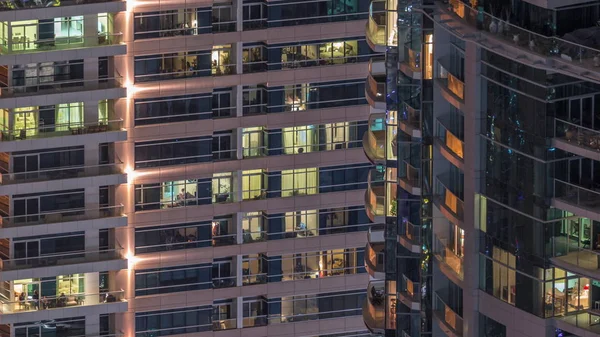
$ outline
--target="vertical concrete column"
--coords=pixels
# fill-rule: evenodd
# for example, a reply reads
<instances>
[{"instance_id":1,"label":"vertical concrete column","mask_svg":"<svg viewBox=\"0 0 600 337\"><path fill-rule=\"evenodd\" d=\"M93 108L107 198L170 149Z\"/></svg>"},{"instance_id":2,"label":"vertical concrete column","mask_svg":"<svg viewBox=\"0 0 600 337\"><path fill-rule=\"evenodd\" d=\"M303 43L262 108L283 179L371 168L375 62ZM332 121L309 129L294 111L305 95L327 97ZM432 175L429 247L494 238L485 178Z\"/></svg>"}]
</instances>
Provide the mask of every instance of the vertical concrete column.
<instances>
[{"instance_id":1,"label":"vertical concrete column","mask_svg":"<svg viewBox=\"0 0 600 337\"><path fill-rule=\"evenodd\" d=\"M233 11L236 18L236 31L240 32L241 31L243 30L243 0L234 0L233 3Z\"/></svg>"},{"instance_id":2,"label":"vertical concrete column","mask_svg":"<svg viewBox=\"0 0 600 337\"><path fill-rule=\"evenodd\" d=\"M242 179L243 175L241 170L237 170L239 171L234 172L234 184L233 189L234 187L233 195L234 199L232 200L235 202L242 201L243 199L243 195L242 191L243 187Z\"/></svg>"},{"instance_id":3,"label":"vertical concrete column","mask_svg":"<svg viewBox=\"0 0 600 337\"><path fill-rule=\"evenodd\" d=\"M234 100L233 104L235 104L236 110L236 117L241 117L243 114L243 87L242 85L238 85L233 88L233 93L232 95Z\"/></svg>"},{"instance_id":4,"label":"vertical concrete column","mask_svg":"<svg viewBox=\"0 0 600 337\"><path fill-rule=\"evenodd\" d=\"M99 336L100 334L100 318L98 314L94 315L86 315L85 318L85 331L86 335L93 336ZM86 303L84 304L88 305L88 300L86 297ZM88 293L87 288L87 284L85 285L86 289L86 293ZM87 278L87 273L86 275L86 280Z\"/></svg>"},{"instance_id":5,"label":"vertical concrete column","mask_svg":"<svg viewBox=\"0 0 600 337\"><path fill-rule=\"evenodd\" d=\"M84 15L83 22L84 27L83 28L84 38L85 36L84 43L85 46L93 46L98 45L98 14L87 14L89 15Z\"/></svg>"},{"instance_id":6,"label":"vertical concrete column","mask_svg":"<svg viewBox=\"0 0 600 337\"><path fill-rule=\"evenodd\" d=\"M96 142L91 144L85 144L84 147L84 162L86 167L91 167L88 169L93 170L92 166L97 166L99 162L100 151L99 150L99 146Z\"/></svg>"},{"instance_id":7,"label":"vertical concrete column","mask_svg":"<svg viewBox=\"0 0 600 337\"><path fill-rule=\"evenodd\" d=\"M234 135L236 139L236 157L238 160L243 159L243 128L238 128L234 131Z\"/></svg>"},{"instance_id":8,"label":"vertical concrete column","mask_svg":"<svg viewBox=\"0 0 600 337\"><path fill-rule=\"evenodd\" d=\"M235 61L236 73L238 74L242 74L243 72L243 64L242 60L243 50L243 44L242 42L238 42L234 44L232 48L235 48L235 52L233 53L235 57Z\"/></svg>"},{"instance_id":9,"label":"vertical concrete column","mask_svg":"<svg viewBox=\"0 0 600 337\"><path fill-rule=\"evenodd\" d=\"M86 216L91 217L97 217L99 214L99 186L92 186L90 187L85 187L84 191L85 197L85 208ZM96 232L95 248L93 250L98 250L98 229L86 229L86 250L92 249L90 245L88 248L88 231L92 232Z\"/></svg>"},{"instance_id":10,"label":"vertical concrete column","mask_svg":"<svg viewBox=\"0 0 600 337\"><path fill-rule=\"evenodd\" d=\"M242 216L243 213L238 212L233 214L233 219L235 227L236 232L237 244L242 244L243 242L243 238L242 221L243 217Z\"/></svg>"},{"instance_id":11,"label":"vertical concrete column","mask_svg":"<svg viewBox=\"0 0 600 337\"><path fill-rule=\"evenodd\" d=\"M236 286L240 288L243 284L243 256L241 255L236 255L236 259L235 263L236 269Z\"/></svg>"},{"instance_id":12,"label":"vertical concrete column","mask_svg":"<svg viewBox=\"0 0 600 337\"><path fill-rule=\"evenodd\" d=\"M479 204L475 202L476 193L480 192L478 185L481 170L480 166L481 142L479 136L481 106L480 97L481 93L479 51L476 43L466 42L465 59L470 61L465 63L465 96L464 127L465 132L464 171L465 210L473 210ZM479 219L474 217L477 212L464 212L465 252L471 252L464 255L464 280L463 299L464 337L475 337L479 335L478 304L479 264L478 248L479 236Z\"/></svg>"},{"instance_id":13,"label":"vertical concrete column","mask_svg":"<svg viewBox=\"0 0 600 337\"><path fill-rule=\"evenodd\" d=\"M237 323L236 327L239 329L243 327L243 297L237 297L235 302L236 304L236 313Z\"/></svg>"},{"instance_id":14,"label":"vertical concrete column","mask_svg":"<svg viewBox=\"0 0 600 337\"><path fill-rule=\"evenodd\" d=\"M99 287L99 272L94 272L92 273L86 273L84 276L84 288L86 296L85 299L85 305L97 304L100 302ZM86 332L87 334L87 329Z\"/></svg>"},{"instance_id":15,"label":"vertical concrete column","mask_svg":"<svg viewBox=\"0 0 600 337\"><path fill-rule=\"evenodd\" d=\"M99 117L98 106L99 108L99 102L97 101L87 101L85 102L84 103L84 123L87 125L94 125L98 123Z\"/></svg>"},{"instance_id":16,"label":"vertical concrete column","mask_svg":"<svg viewBox=\"0 0 600 337\"><path fill-rule=\"evenodd\" d=\"M84 74L85 86L91 89L98 87L98 75L99 77L98 68L99 63L97 58L88 58L84 60Z\"/></svg>"}]
</instances>

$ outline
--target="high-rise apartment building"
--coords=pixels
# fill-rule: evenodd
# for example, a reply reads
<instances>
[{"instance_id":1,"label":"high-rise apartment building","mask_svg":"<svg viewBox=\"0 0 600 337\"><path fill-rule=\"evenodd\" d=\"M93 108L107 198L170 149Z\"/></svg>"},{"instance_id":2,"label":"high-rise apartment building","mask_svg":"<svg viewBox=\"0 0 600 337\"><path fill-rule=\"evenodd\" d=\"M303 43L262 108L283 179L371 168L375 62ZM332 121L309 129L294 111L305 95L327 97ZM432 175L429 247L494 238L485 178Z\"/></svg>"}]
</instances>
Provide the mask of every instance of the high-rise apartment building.
<instances>
[{"instance_id":1,"label":"high-rise apartment building","mask_svg":"<svg viewBox=\"0 0 600 337\"><path fill-rule=\"evenodd\" d=\"M364 36L370 7L366 0L205 1L197 0L9 0L0 2L0 166L2 170L0 186L0 335L7 337L125 336L130 337L194 336L359 336L368 334L361 317L369 276L364 267L366 239L372 223L365 212L364 195L370 177L381 175L362 150L364 131L384 125L374 117L364 94L368 69L382 66L374 60L385 50L372 50Z\"/></svg>"},{"instance_id":2,"label":"high-rise apartment building","mask_svg":"<svg viewBox=\"0 0 600 337\"><path fill-rule=\"evenodd\" d=\"M363 314L366 325L373 332L390 336L539 337L600 336L600 81L600 2L583 0L388 0L371 4L380 6L368 19L367 38L376 51L386 51L385 62L370 68L366 97L379 124L370 124L364 151L377 166L378 179L370 180L365 204L372 220L386 225L373 227L366 253L366 269L376 280L370 281Z\"/></svg>"}]
</instances>

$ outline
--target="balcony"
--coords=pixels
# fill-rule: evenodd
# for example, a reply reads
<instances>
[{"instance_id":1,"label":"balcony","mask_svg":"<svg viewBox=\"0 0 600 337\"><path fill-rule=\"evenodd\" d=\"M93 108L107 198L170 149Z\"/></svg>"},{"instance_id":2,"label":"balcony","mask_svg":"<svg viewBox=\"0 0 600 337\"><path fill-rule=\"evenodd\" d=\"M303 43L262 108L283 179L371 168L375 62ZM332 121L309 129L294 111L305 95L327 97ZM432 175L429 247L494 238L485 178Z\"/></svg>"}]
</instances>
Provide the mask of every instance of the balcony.
<instances>
[{"instance_id":1,"label":"balcony","mask_svg":"<svg viewBox=\"0 0 600 337\"><path fill-rule=\"evenodd\" d=\"M390 293L392 286L395 292L395 282L390 280L387 288L390 289L386 291L386 283L383 281L371 281L367 289L367 295L363 307L363 319L366 326L372 333L379 334L384 334L386 329L396 329L396 296Z\"/></svg>"},{"instance_id":2,"label":"balcony","mask_svg":"<svg viewBox=\"0 0 600 337\"><path fill-rule=\"evenodd\" d=\"M366 41L374 52L385 52L388 47L394 47L398 45L397 23L398 17L396 10L387 10L387 1L372 1L369 10L369 17L366 26Z\"/></svg>"},{"instance_id":3,"label":"balcony","mask_svg":"<svg viewBox=\"0 0 600 337\"><path fill-rule=\"evenodd\" d=\"M438 322L440 328L445 332L447 336L453 336L458 337L463 335L463 320L461 316L451 309L451 307L446 304L437 293L435 293L433 306L434 319Z\"/></svg>"},{"instance_id":4,"label":"balcony","mask_svg":"<svg viewBox=\"0 0 600 337\"><path fill-rule=\"evenodd\" d=\"M0 55L16 55L40 52L61 51L83 48L88 48L114 46L120 46L115 50L110 52L105 56L112 56L126 53L126 46L122 42L123 33L110 34L100 33L96 36L75 36L64 38L41 39L33 41L19 41L17 37L12 40L7 40L0 50ZM96 56L97 50L92 53Z\"/></svg>"},{"instance_id":5,"label":"balcony","mask_svg":"<svg viewBox=\"0 0 600 337\"><path fill-rule=\"evenodd\" d=\"M421 113L420 109L414 108L419 104L416 99L407 102L403 102L401 110L399 113L398 124L400 129L409 135L416 138L421 138Z\"/></svg>"},{"instance_id":6,"label":"balcony","mask_svg":"<svg viewBox=\"0 0 600 337\"><path fill-rule=\"evenodd\" d=\"M555 135L552 141L553 146L560 149L577 155L595 160L600 162L600 130L596 130L572 123L559 119L555 119Z\"/></svg>"},{"instance_id":7,"label":"balcony","mask_svg":"<svg viewBox=\"0 0 600 337\"><path fill-rule=\"evenodd\" d=\"M9 1L3 2L0 6L0 11L6 11L26 9L35 9L37 8L42 9L50 7L61 7L77 5L94 4L98 3L119 2L123 2L120 0L51 0L29 1L23 1L17 0L15 1Z\"/></svg>"},{"instance_id":8,"label":"balcony","mask_svg":"<svg viewBox=\"0 0 600 337\"><path fill-rule=\"evenodd\" d=\"M441 94L447 102L448 102L456 108L462 111L466 110L464 104L465 100L465 85L463 81L456 75L447 70L439 61L438 62L438 73L435 82L440 89Z\"/></svg>"},{"instance_id":9,"label":"balcony","mask_svg":"<svg viewBox=\"0 0 600 337\"><path fill-rule=\"evenodd\" d=\"M588 218L593 220L600 221L600 191L593 190L584 188L578 185L569 183L561 180L555 179L554 182L554 197L552 200L552 206L565 210L580 216Z\"/></svg>"},{"instance_id":10,"label":"balcony","mask_svg":"<svg viewBox=\"0 0 600 337\"><path fill-rule=\"evenodd\" d=\"M365 90L365 97L370 106L378 110L385 111L386 107L386 75L374 75L371 73L368 74Z\"/></svg>"},{"instance_id":11,"label":"balcony","mask_svg":"<svg viewBox=\"0 0 600 337\"><path fill-rule=\"evenodd\" d=\"M119 119L103 122L98 122L82 123L70 125L49 125L26 129L15 130L14 128L11 130L7 129L0 132L0 140L3 147L7 146L10 148L5 152L11 152L18 151L18 144L12 144L9 142L18 142L24 140L33 140L34 145L43 144L43 146L37 146L41 149L52 147L55 143L64 146L64 141L54 140L48 140L48 138L79 136L89 142L90 137L97 134L102 136L102 142L113 142L126 140L127 133L123 127L123 120ZM77 144L77 139L73 139L72 142ZM29 143L27 149L32 149ZM115 133L115 135L110 135L107 133Z\"/></svg>"},{"instance_id":12,"label":"balcony","mask_svg":"<svg viewBox=\"0 0 600 337\"><path fill-rule=\"evenodd\" d=\"M50 81L46 82L40 81L44 78L27 78L23 79L26 83L31 82L35 84L20 86L6 86L0 87L0 100L8 98L14 98L37 95L63 95L67 93L74 93L88 91L103 90L108 91L101 97L104 99L114 99L126 97L126 87L125 89L123 78L119 76L114 78L86 80L82 79L58 81ZM107 92L112 89L115 92Z\"/></svg>"},{"instance_id":13,"label":"balcony","mask_svg":"<svg viewBox=\"0 0 600 337\"><path fill-rule=\"evenodd\" d=\"M458 135L443 124L441 120L437 118L436 123L436 136L435 140L442 156L455 166L461 169L464 169L464 141L461 139L463 135Z\"/></svg>"},{"instance_id":14,"label":"balcony","mask_svg":"<svg viewBox=\"0 0 600 337\"><path fill-rule=\"evenodd\" d=\"M443 273L451 280L458 285L462 284L462 280L464 279L463 257L456 254L448 245L448 240L443 238L439 238L436 234L434 237L434 255L440 264L440 268Z\"/></svg>"},{"instance_id":15,"label":"balcony","mask_svg":"<svg viewBox=\"0 0 600 337\"><path fill-rule=\"evenodd\" d=\"M19 193L19 184L29 184L28 189L28 193L37 193L53 189L51 185L56 185L58 190L68 179L78 179L72 185L88 186L93 183L99 186L117 185L122 184L127 182L127 177L123 170L123 164L112 164L88 166L77 166L61 167L53 169L36 171L9 173L4 173L0 175L0 195L10 195Z\"/></svg>"},{"instance_id":16,"label":"balcony","mask_svg":"<svg viewBox=\"0 0 600 337\"><path fill-rule=\"evenodd\" d=\"M376 244L367 243L365 250L365 268L368 273L372 277L376 279L385 279L384 254L384 250L385 248L384 243L374 243Z\"/></svg>"},{"instance_id":17,"label":"balcony","mask_svg":"<svg viewBox=\"0 0 600 337\"><path fill-rule=\"evenodd\" d=\"M368 128L363 137L363 147L365 154L370 161L375 164L377 163L384 162L386 158L386 137L385 116L382 114L374 114L369 117L369 123Z\"/></svg>"},{"instance_id":18,"label":"balcony","mask_svg":"<svg viewBox=\"0 0 600 337\"><path fill-rule=\"evenodd\" d=\"M45 297L40 300L28 299L24 301L2 302L0 305L0 312L2 315L31 312L40 315L40 311L47 310L77 308L99 305L112 305L117 307L111 310L107 308L103 310L103 313L110 312L127 312L127 302L124 297L124 290L116 291L102 293L90 294L83 293L77 294L71 294L67 296L57 296ZM126 305L119 305L122 303Z\"/></svg>"},{"instance_id":19,"label":"balcony","mask_svg":"<svg viewBox=\"0 0 600 337\"><path fill-rule=\"evenodd\" d=\"M45 255L34 257L11 259L5 259L1 260L0 267L2 271L0 274L0 279L4 281L17 279L24 276L23 271L29 269L36 269L36 277L50 277L60 275L67 275L75 273L85 273L127 269L128 265L128 260L123 256L124 252L122 248L116 248L99 251L82 251Z\"/></svg>"},{"instance_id":20,"label":"balcony","mask_svg":"<svg viewBox=\"0 0 600 337\"><path fill-rule=\"evenodd\" d=\"M399 299L403 304L412 310L420 311L420 297L421 291L419 282L414 282L407 276L403 274L401 277L401 285L399 291L398 290Z\"/></svg>"},{"instance_id":21,"label":"balcony","mask_svg":"<svg viewBox=\"0 0 600 337\"><path fill-rule=\"evenodd\" d=\"M412 165L406 160L402 160L399 164L400 168L399 177L399 184L401 188L413 195L421 195L420 169Z\"/></svg>"},{"instance_id":22,"label":"balcony","mask_svg":"<svg viewBox=\"0 0 600 337\"><path fill-rule=\"evenodd\" d=\"M81 230L81 228L109 228L122 227L127 225L127 218L123 212L124 208L122 204L119 205L97 208L68 210L42 213L13 216L0 216L0 237L15 237L22 236L23 227L33 226L27 229L27 235L41 235L50 232L65 232ZM53 227L56 227L54 231Z\"/></svg>"},{"instance_id":23,"label":"balcony","mask_svg":"<svg viewBox=\"0 0 600 337\"><path fill-rule=\"evenodd\" d=\"M365 193L365 210L370 220L375 223L385 223L385 216L394 216L393 211L395 197L396 199L397 184L392 182L386 182L384 179L387 172L381 172L376 169L372 169L369 173L368 180L368 187Z\"/></svg>"},{"instance_id":24,"label":"balcony","mask_svg":"<svg viewBox=\"0 0 600 337\"><path fill-rule=\"evenodd\" d=\"M404 44L404 61L400 63L400 70L407 76L413 79L417 80L421 80L421 50L413 50L410 42Z\"/></svg>"},{"instance_id":25,"label":"balcony","mask_svg":"<svg viewBox=\"0 0 600 337\"><path fill-rule=\"evenodd\" d=\"M502 46L507 57L517 59L521 62L529 63L533 66L539 62L546 64L562 73L568 73L594 81L600 81L600 73L593 58L600 54L600 50L585 46L553 36L551 37L541 35L506 22L504 18L499 18L473 8L461 1L451 1L451 7L443 1L436 1L439 5L436 12L441 13L431 17L436 22L466 39L475 40L480 44L487 45L491 50ZM504 29L501 33L490 28L492 22L503 22ZM546 61L549 57L552 60Z\"/></svg>"},{"instance_id":26,"label":"balcony","mask_svg":"<svg viewBox=\"0 0 600 337\"><path fill-rule=\"evenodd\" d=\"M407 249L413 253L421 253L421 227L412 223L407 219L402 219L402 225L405 229L398 234L398 241L403 247Z\"/></svg>"},{"instance_id":27,"label":"balcony","mask_svg":"<svg viewBox=\"0 0 600 337\"><path fill-rule=\"evenodd\" d=\"M464 220L464 201L456 194L451 191L448 187L448 178L444 175L435 178L435 192L434 202L440 211L449 221L458 226L461 227Z\"/></svg>"}]
</instances>

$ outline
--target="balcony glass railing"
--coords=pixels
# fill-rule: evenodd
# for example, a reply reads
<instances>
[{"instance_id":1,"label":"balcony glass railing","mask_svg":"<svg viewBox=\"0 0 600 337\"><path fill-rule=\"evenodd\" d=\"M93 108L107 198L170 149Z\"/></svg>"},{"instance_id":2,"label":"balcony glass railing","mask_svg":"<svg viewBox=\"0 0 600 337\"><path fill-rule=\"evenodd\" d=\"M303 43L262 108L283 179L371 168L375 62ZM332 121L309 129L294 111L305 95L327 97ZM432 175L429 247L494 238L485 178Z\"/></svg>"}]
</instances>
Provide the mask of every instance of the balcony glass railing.
<instances>
[{"instance_id":1,"label":"balcony glass railing","mask_svg":"<svg viewBox=\"0 0 600 337\"><path fill-rule=\"evenodd\" d=\"M365 249L365 265L370 275L373 276L377 272L384 272L384 243L376 243L372 244L368 242Z\"/></svg>"},{"instance_id":2,"label":"balcony glass railing","mask_svg":"<svg viewBox=\"0 0 600 337\"><path fill-rule=\"evenodd\" d=\"M88 166L77 166L61 167L52 169L36 171L9 173L4 173L0 175L0 185L5 185L23 183L29 183L49 180L53 180L99 176L123 173L123 164L119 163L120 164L111 164Z\"/></svg>"},{"instance_id":3,"label":"balcony glass railing","mask_svg":"<svg viewBox=\"0 0 600 337\"><path fill-rule=\"evenodd\" d=\"M385 4L385 1L376 1L371 3L369 11L369 14L367 30L367 39L373 44L377 46L388 46L392 47L398 45L397 35L397 25L398 15L396 11L390 10L377 11L373 8L378 4Z\"/></svg>"},{"instance_id":4,"label":"balcony glass railing","mask_svg":"<svg viewBox=\"0 0 600 337\"><path fill-rule=\"evenodd\" d=\"M450 306L445 303L438 294L435 294L434 301L434 310L436 314L442 322L444 324L452 329L457 335L462 336L463 332L463 321L462 317L452 310Z\"/></svg>"},{"instance_id":5,"label":"balcony glass railing","mask_svg":"<svg viewBox=\"0 0 600 337\"><path fill-rule=\"evenodd\" d=\"M600 150L600 130L595 130L559 119L555 119L555 137L578 145L585 148L596 151Z\"/></svg>"},{"instance_id":6,"label":"balcony glass railing","mask_svg":"<svg viewBox=\"0 0 600 337\"><path fill-rule=\"evenodd\" d=\"M80 135L123 130L123 119L101 122L97 122L59 125L61 124L41 126L36 128L32 128L16 130L4 130L0 131L1 136L0 141L11 141L31 139L36 139L74 135Z\"/></svg>"},{"instance_id":7,"label":"balcony glass railing","mask_svg":"<svg viewBox=\"0 0 600 337\"><path fill-rule=\"evenodd\" d=\"M123 0L38 0L34 1L16 0L12 1L2 1L0 4L0 11L11 10L25 9L42 8L64 6L78 5L99 3L110 2L119 2Z\"/></svg>"},{"instance_id":8,"label":"balcony glass railing","mask_svg":"<svg viewBox=\"0 0 600 337\"><path fill-rule=\"evenodd\" d=\"M369 73L367 80L366 92L369 99L375 102L381 103L386 101L386 94L385 77L378 77L380 76L375 77Z\"/></svg>"},{"instance_id":9,"label":"balcony glass railing","mask_svg":"<svg viewBox=\"0 0 600 337\"><path fill-rule=\"evenodd\" d=\"M399 114L399 122L407 125L411 127L411 128L420 129L421 122L420 117L421 113L420 109L414 108L419 104L414 100L402 103L402 108Z\"/></svg>"},{"instance_id":10,"label":"balcony glass railing","mask_svg":"<svg viewBox=\"0 0 600 337\"><path fill-rule=\"evenodd\" d=\"M401 164L400 163L399 179L406 184L415 187L420 187L420 169L412 165L407 161L403 160Z\"/></svg>"},{"instance_id":11,"label":"balcony glass railing","mask_svg":"<svg viewBox=\"0 0 600 337\"><path fill-rule=\"evenodd\" d=\"M385 206L386 202L385 193L385 182L382 180L381 173L376 170L372 170L369 172L368 187L365 196L365 209L369 217L373 222L375 217L381 216L385 216Z\"/></svg>"},{"instance_id":12,"label":"balcony glass railing","mask_svg":"<svg viewBox=\"0 0 600 337\"><path fill-rule=\"evenodd\" d=\"M0 303L1 313L6 314L44 310L62 309L70 307L76 307L96 305L119 302L125 301L124 296L124 290L119 291L105 292L106 293L88 294L84 293L54 296L45 296L40 299L27 299L23 301L3 302Z\"/></svg>"},{"instance_id":13,"label":"balcony glass railing","mask_svg":"<svg viewBox=\"0 0 600 337\"><path fill-rule=\"evenodd\" d=\"M581 187L575 184L556 179L554 181L554 198L559 199L573 205L593 212L600 213L600 191L597 191Z\"/></svg>"},{"instance_id":14,"label":"balcony glass railing","mask_svg":"<svg viewBox=\"0 0 600 337\"><path fill-rule=\"evenodd\" d=\"M385 130L379 130L375 131L369 130L365 133L365 137L363 140L363 146L369 155L374 158L369 158L374 161L379 160L384 160L385 156L386 132Z\"/></svg>"},{"instance_id":15,"label":"balcony glass railing","mask_svg":"<svg viewBox=\"0 0 600 337\"><path fill-rule=\"evenodd\" d=\"M454 215L460 220L464 220L464 201L456 194L451 191L443 182L444 178L445 177L441 176L436 178L435 193L441 206L444 207Z\"/></svg>"},{"instance_id":16,"label":"balcony glass railing","mask_svg":"<svg viewBox=\"0 0 600 337\"><path fill-rule=\"evenodd\" d=\"M101 90L119 88L124 88L124 83L122 77L88 80L81 79L60 81L54 81L53 77L49 82L43 82L40 77L33 78L25 78L21 80L32 84L13 86L4 86L0 87L0 98L8 98L38 94L77 92L95 90Z\"/></svg>"},{"instance_id":17,"label":"balcony glass railing","mask_svg":"<svg viewBox=\"0 0 600 337\"><path fill-rule=\"evenodd\" d=\"M71 209L59 211L22 215L10 217L8 216L0 216L0 228L7 228L32 225L58 223L63 222L80 221L97 219L123 216L123 211L124 207L122 203L120 205L96 208L92 209Z\"/></svg>"},{"instance_id":18,"label":"balcony glass railing","mask_svg":"<svg viewBox=\"0 0 600 337\"><path fill-rule=\"evenodd\" d=\"M63 38L58 37L49 39L41 39L31 40L24 38L14 37L12 40L4 39L4 43L0 53L6 55L17 54L21 54L35 52L41 52L57 50L66 50L80 48L87 48L99 46L103 46L116 45L121 43L123 34L119 33L113 34L100 33L96 36L74 36ZM29 25L24 28L29 30ZM16 29L13 25L13 31ZM22 29L25 27L17 27Z\"/></svg>"},{"instance_id":19,"label":"balcony glass railing","mask_svg":"<svg viewBox=\"0 0 600 337\"><path fill-rule=\"evenodd\" d=\"M123 248L117 248L100 251L82 251L57 254L51 254L34 257L1 260L1 270L6 271L17 270L50 266L67 265L83 263L88 263L123 259Z\"/></svg>"},{"instance_id":20,"label":"balcony glass railing","mask_svg":"<svg viewBox=\"0 0 600 337\"><path fill-rule=\"evenodd\" d=\"M409 277L405 275L401 275L401 281L400 288L399 292L403 295L407 297L413 302L418 302L420 301L419 297L420 291L420 284L417 282L413 282Z\"/></svg>"},{"instance_id":21,"label":"balcony glass railing","mask_svg":"<svg viewBox=\"0 0 600 337\"><path fill-rule=\"evenodd\" d=\"M407 220L403 220L403 224L405 227L404 234L409 241L416 243L420 243L420 239L421 227L412 223L411 222Z\"/></svg>"},{"instance_id":22,"label":"balcony glass railing","mask_svg":"<svg viewBox=\"0 0 600 337\"><path fill-rule=\"evenodd\" d=\"M445 67L438 63L439 67L438 73L439 79L450 92L457 97L463 101L465 97L465 85L463 81L453 74L446 69Z\"/></svg>"},{"instance_id":23,"label":"balcony glass railing","mask_svg":"<svg viewBox=\"0 0 600 337\"><path fill-rule=\"evenodd\" d=\"M411 43L406 43L404 46L404 59L405 61L409 66L412 70L417 71L421 68L421 52L416 50L411 49L410 44Z\"/></svg>"},{"instance_id":24,"label":"balcony glass railing","mask_svg":"<svg viewBox=\"0 0 600 337\"><path fill-rule=\"evenodd\" d=\"M434 235L434 253L439 260L441 262L448 266L458 277L458 278L462 280L464 276L463 267L463 257L456 254L453 250L448 247L447 239L442 239Z\"/></svg>"},{"instance_id":25,"label":"balcony glass railing","mask_svg":"<svg viewBox=\"0 0 600 337\"><path fill-rule=\"evenodd\" d=\"M436 131L438 138L443 142L444 146L459 158L462 159L464 158L464 141L458 137L452 132L438 119L436 122Z\"/></svg>"},{"instance_id":26,"label":"balcony glass railing","mask_svg":"<svg viewBox=\"0 0 600 337\"><path fill-rule=\"evenodd\" d=\"M593 74L598 72L598 61L594 61L595 57L600 54L600 50L585 46L556 37L544 36L522 28L512 24L502 19L468 6L465 2L453 0L450 7L442 1L438 1L440 9L444 12L461 19L462 23L467 25L474 29L486 34L489 37L494 37L544 57L553 57L572 64L589 69ZM445 25L450 21L443 14L435 17L440 24ZM499 29L499 22L502 22L502 30ZM455 27L451 27L452 31L459 31ZM479 38L473 34L474 39ZM585 74L581 76L590 76Z\"/></svg>"}]
</instances>

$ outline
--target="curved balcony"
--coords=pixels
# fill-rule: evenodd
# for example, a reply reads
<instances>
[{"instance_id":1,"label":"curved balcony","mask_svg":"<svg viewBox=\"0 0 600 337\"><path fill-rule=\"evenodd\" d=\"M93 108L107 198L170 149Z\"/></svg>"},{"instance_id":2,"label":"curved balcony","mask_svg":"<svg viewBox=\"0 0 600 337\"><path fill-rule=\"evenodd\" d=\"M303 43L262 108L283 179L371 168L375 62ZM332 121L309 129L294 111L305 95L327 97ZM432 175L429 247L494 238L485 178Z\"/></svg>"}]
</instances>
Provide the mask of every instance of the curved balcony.
<instances>
[{"instance_id":1,"label":"curved balcony","mask_svg":"<svg viewBox=\"0 0 600 337\"><path fill-rule=\"evenodd\" d=\"M413 282L407 275L401 275L401 280L400 287L398 293L399 297L398 298L403 304L412 310L420 310L420 284L417 282Z\"/></svg>"},{"instance_id":2,"label":"curved balcony","mask_svg":"<svg viewBox=\"0 0 600 337\"><path fill-rule=\"evenodd\" d=\"M366 81L365 92L365 97L367 101L371 107L381 111L385 111L386 107L386 79L385 75L377 75L370 73L369 74Z\"/></svg>"},{"instance_id":3,"label":"curved balcony","mask_svg":"<svg viewBox=\"0 0 600 337\"><path fill-rule=\"evenodd\" d=\"M384 243L367 243L365 250L365 268L370 276L376 279L385 279L384 256L384 250L385 248Z\"/></svg>"},{"instance_id":4,"label":"curved balcony","mask_svg":"<svg viewBox=\"0 0 600 337\"><path fill-rule=\"evenodd\" d=\"M582 187L578 185L555 179L554 182L554 196L552 200L552 206L568 211L577 215L591 219L596 221L600 221L600 192Z\"/></svg>"},{"instance_id":5,"label":"curved balcony","mask_svg":"<svg viewBox=\"0 0 600 337\"><path fill-rule=\"evenodd\" d=\"M394 47L398 45L398 32L397 25L398 15L395 10L386 10L387 5L387 1L372 1L369 10L369 15L366 27L366 41L374 52L386 52L387 47Z\"/></svg>"},{"instance_id":6,"label":"curved balcony","mask_svg":"<svg viewBox=\"0 0 600 337\"><path fill-rule=\"evenodd\" d=\"M421 79L421 50L413 50L411 47L411 43L404 43L404 60L400 64L400 70L407 76L413 79L417 80Z\"/></svg>"},{"instance_id":7,"label":"curved balcony","mask_svg":"<svg viewBox=\"0 0 600 337\"><path fill-rule=\"evenodd\" d=\"M413 195L421 195L420 169L412 165L406 160L402 160L402 161L399 165L400 170L399 175L399 179L398 181L401 188Z\"/></svg>"},{"instance_id":8,"label":"curved balcony","mask_svg":"<svg viewBox=\"0 0 600 337\"><path fill-rule=\"evenodd\" d=\"M402 222L403 230L399 232L398 237L398 242L405 248L413 253L421 253L421 226L414 224L407 219L403 219Z\"/></svg>"},{"instance_id":9,"label":"curved balcony","mask_svg":"<svg viewBox=\"0 0 600 337\"><path fill-rule=\"evenodd\" d=\"M368 125L368 129L363 136L363 149L368 159L374 164L385 162L385 157L386 133L385 114L381 114L372 114L369 118Z\"/></svg>"},{"instance_id":10,"label":"curved balcony","mask_svg":"<svg viewBox=\"0 0 600 337\"><path fill-rule=\"evenodd\" d=\"M385 333L385 330L394 330L396 327L396 296L390 292L395 292L395 281L387 281L387 286L385 281L373 281L369 283L367 290L367 295L363 304L363 318L365 325L372 333L379 334Z\"/></svg>"},{"instance_id":11,"label":"curved balcony","mask_svg":"<svg viewBox=\"0 0 600 337\"><path fill-rule=\"evenodd\" d=\"M433 307L434 319L436 320L442 330L447 336L452 337L459 337L463 335L463 320L461 316L454 311L451 307L447 305L437 293L435 292L433 302L434 300Z\"/></svg>"},{"instance_id":12,"label":"curved balcony","mask_svg":"<svg viewBox=\"0 0 600 337\"><path fill-rule=\"evenodd\" d=\"M394 203L395 204L397 188L397 183L392 181L386 181L385 176L395 175L396 171L392 169L388 169L388 172L381 172L376 169L374 169L369 172L368 179L368 187L365 193L365 208L367 215L372 222L377 223L385 223L385 216L395 216L396 214Z\"/></svg>"},{"instance_id":13,"label":"curved balcony","mask_svg":"<svg viewBox=\"0 0 600 337\"><path fill-rule=\"evenodd\" d=\"M464 171L464 142L461 136L454 133L438 119L436 119L436 136L435 140L441 155L452 164Z\"/></svg>"},{"instance_id":14,"label":"curved balcony","mask_svg":"<svg viewBox=\"0 0 600 337\"><path fill-rule=\"evenodd\" d=\"M434 201L435 204L443 215L451 222L457 226L462 227L464 219L464 201L456 194L451 191L444 182L448 180L443 175L435 178Z\"/></svg>"},{"instance_id":15,"label":"curved balcony","mask_svg":"<svg viewBox=\"0 0 600 337\"><path fill-rule=\"evenodd\" d=\"M595 160L600 162L600 130L596 130L572 123L559 119L555 119L554 123L555 135L553 139L552 145L557 148L577 155Z\"/></svg>"},{"instance_id":16,"label":"curved balcony","mask_svg":"<svg viewBox=\"0 0 600 337\"><path fill-rule=\"evenodd\" d=\"M416 138L421 138L421 113L420 109L415 108L418 104L417 100L415 99L408 102L403 102L402 105L401 111L399 112L398 125L400 129L409 135Z\"/></svg>"},{"instance_id":17,"label":"curved balcony","mask_svg":"<svg viewBox=\"0 0 600 337\"><path fill-rule=\"evenodd\" d=\"M435 81L436 85L440 90L440 92L444 99L456 108L462 111L465 111L465 85L463 81L449 71L443 66L438 62L438 77Z\"/></svg>"},{"instance_id":18,"label":"curved balcony","mask_svg":"<svg viewBox=\"0 0 600 337\"><path fill-rule=\"evenodd\" d=\"M436 235L434 235L433 250L434 255L439 263L440 269L445 276L457 285L461 285L464 278L463 257L455 253L448 245L448 240L444 238L440 238Z\"/></svg>"}]
</instances>

